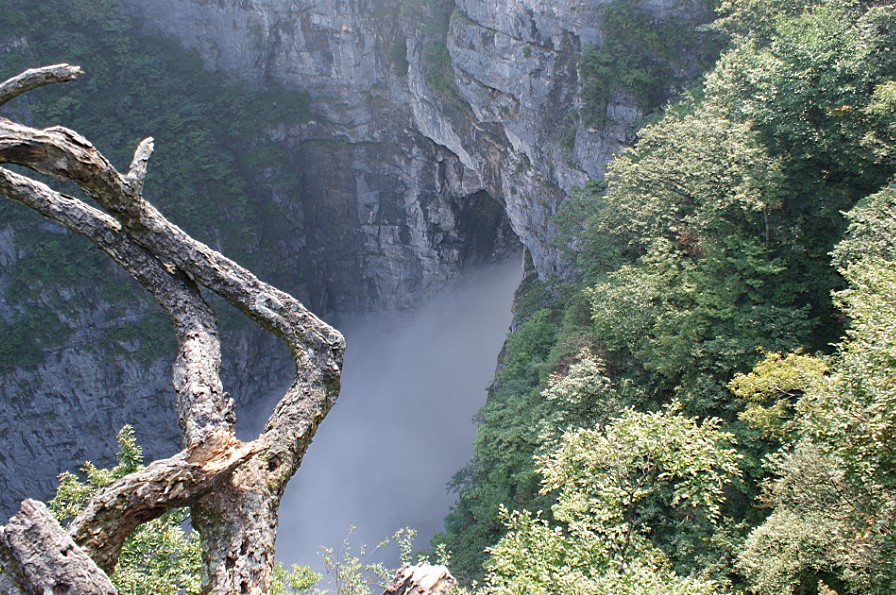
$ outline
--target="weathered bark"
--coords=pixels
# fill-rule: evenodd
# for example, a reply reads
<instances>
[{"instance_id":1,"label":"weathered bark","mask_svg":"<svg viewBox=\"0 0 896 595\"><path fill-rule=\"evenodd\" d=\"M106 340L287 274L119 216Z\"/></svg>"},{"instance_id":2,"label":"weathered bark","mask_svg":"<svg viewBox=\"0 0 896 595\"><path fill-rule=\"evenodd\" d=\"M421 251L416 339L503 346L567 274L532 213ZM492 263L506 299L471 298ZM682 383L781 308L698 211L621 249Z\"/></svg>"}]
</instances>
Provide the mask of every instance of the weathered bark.
<instances>
[{"instance_id":1,"label":"weathered bark","mask_svg":"<svg viewBox=\"0 0 896 595\"><path fill-rule=\"evenodd\" d=\"M41 68L28 70L0 84L0 105L4 104L15 97L32 89L49 83L73 80L84 73L79 67L66 64L60 64Z\"/></svg>"},{"instance_id":2,"label":"weathered bark","mask_svg":"<svg viewBox=\"0 0 896 595\"><path fill-rule=\"evenodd\" d=\"M3 561L4 572L0 577L0 592L7 594L20 593L39 595L49 593L63 595L110 595L116 593L114 586L106 575L99 570L94 562L56 522L42 503L26 499L21 505L20 511L12 517L7 525L0 529L0 557Z\"/></svg>"},{"instance_id":3,"label":"weathered bark","mask_svg":"<svg viewBox=\"0 0 896 595\"><path fill-rule=\"evenodd\" d=\"M234 469L244 464L263 448L259 442L242 443L226 432L222 432L193 445L173 457L155 461L143 469L128 475L109 485L90 500L84 510L69 524L69 532L103 570L110 572L114 569L123 542L140 524L157 517L168 508L188 505L214 490L225 488Z\"/></svg>"},{"instance_id":4,"label":"weathered bark","mask_svg":"<svg viewBox=\"0 0 896 595\"><path fill-rule=\"evenodd\" d=\"M397 573L389 587L384 591L384 595L446 595L455 589L457 582L445 566L422 564L414 566L405 566Z\"/></svg>"},{"instance_id":5,"label":"weathered bark","mask_svg":"<svg viewBox=\"0 0 896 595\"><path fill-rule=\"evenodd\" d=\"M170 315L180 345L172 372L184 451L110 484L96 495L68 529L72 536L106 572L114 569L123 540L139 525L177 506L190 506L194 525L203 538L210 593L265 593L269 588L279 505L285 485L299 466L314 433L338 395L344 343L342 336L291 296L258 280L251 272L191 237L167 220L141 196L147 165L154 146L151 138L140 143L127 173L122 175L83 137L61 126L40 130L0 118L0 163L13 163L43 174L75 182L100 208L61 194L42 183L0 167L0 192L93 241L99 248L130 272ZM215 314L203 298L200 285L216 293L286 342L296 361L294 382L278 403L260 435L251 443L242 443L232 435L235 418L231 398L223 391L220 379L220 351ZM81 74L77 67L60 65L30 71L0 85L0 104L40 84L70 80Z\"/></svg>"}]
</instances>

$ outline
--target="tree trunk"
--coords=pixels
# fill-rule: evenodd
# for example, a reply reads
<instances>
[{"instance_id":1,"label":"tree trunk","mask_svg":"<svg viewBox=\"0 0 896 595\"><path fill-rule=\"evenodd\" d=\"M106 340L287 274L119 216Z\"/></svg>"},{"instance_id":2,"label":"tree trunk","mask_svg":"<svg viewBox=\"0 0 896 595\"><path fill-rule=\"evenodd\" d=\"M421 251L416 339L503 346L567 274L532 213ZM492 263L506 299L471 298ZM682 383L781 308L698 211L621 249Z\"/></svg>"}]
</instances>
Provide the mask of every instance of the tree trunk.
<instances>
[{"instance_id":1,"label":"tree trunk","mask_svg":"<svg viewBox=\"0 0 896 595\"><path fill-rule=\"evenodd\" d=\"M96 494L69 527L69 534L97 564L98 581L115 568L123 541L136 527L174 507L190 506L194 525L202 537L209 593L267 593L270 586L278 510L285 485L298 468L314 433L338 396L344 345L343 337L291 296L258 280L252 273L188 235L164 218L141 194L153 143L150 137L138 145L128 172L122 175L83 137L61 126L39 130L0 118L0 164L10 163L77 184L100 208L60 193L37 181L0 166L0 192L93 241L99 248L130 272L169 314L180 343L172 374L184 450L173 457L152 463L144 469L113 482ZM219 378L221 359L215 314L203 297L200 287L213 291L286 343L296 362L294 382L280 400L260 435L246 444L234 438L234 407ZM41 85L75 79L82 73L78 67L58 65L29 71L0 85L0 104ZM46 552L48 562L57 551L48 532ZM18 558L11 558L15 576L21 574ZM96 593L84 582L82 593Z\"/></svg>"}]
</instances>

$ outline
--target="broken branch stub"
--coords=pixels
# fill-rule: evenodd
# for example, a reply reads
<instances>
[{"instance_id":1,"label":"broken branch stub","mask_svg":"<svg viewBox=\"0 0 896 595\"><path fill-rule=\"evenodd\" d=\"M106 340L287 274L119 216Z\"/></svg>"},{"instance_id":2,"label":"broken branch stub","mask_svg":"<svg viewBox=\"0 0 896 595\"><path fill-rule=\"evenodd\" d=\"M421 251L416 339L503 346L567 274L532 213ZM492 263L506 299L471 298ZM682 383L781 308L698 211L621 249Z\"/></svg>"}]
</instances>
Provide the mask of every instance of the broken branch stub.
<instances>
[{"instance_id":1,"label":"broken branch stub","mask_svg":"<svg viewBox=\"0 0 896 595\"><path fill-rule=\"evenodd\" d=\"M48 593L63 595L113 595L117 592L107 575L100 570L93 561L73 540L56 521L42 503L32 500L24 500L20 509L0 531L0 556L3 560L4 573L0 575L0 592L7 594L19 593L41 595Z\"/></svg>"},{"instance_id":2,"label":"broken branch stub","mask_svg":"<svg viewBox=\"0 0 896 595\"><path fill-rule=\"evenodd\" d=\"M141 194L154 143L150 137L139 144L126 174L122 174L86 139L74 131L61 127L38 129L0 118L0 164L10 163L77 184L98 206L62 194L42 183L0 166L0 193L86 237L131 273L169 314L178 339L178 353L173 365L172 376L184 450L170 459L158 461L103 488L88 503L68 529L75 541L108 573L114 569L123 540L141 523L156 518L172 507L189 506L203 543L209 593L264 593L269 589L278 510L285 484L296 471L315 432L338 396L345 343L340 333L313 314L297 299L259 280L253 273L193 238L162 216ZM234 407L220 380L221 357L216 318L199 287L213 291L286 343L295 359L295 377L256 439L245 444L234 437ZM57 65L28 71L0 85L0 105L32 88L76 78L82 72L77 66Z\"/></svg>"}]
</instances>

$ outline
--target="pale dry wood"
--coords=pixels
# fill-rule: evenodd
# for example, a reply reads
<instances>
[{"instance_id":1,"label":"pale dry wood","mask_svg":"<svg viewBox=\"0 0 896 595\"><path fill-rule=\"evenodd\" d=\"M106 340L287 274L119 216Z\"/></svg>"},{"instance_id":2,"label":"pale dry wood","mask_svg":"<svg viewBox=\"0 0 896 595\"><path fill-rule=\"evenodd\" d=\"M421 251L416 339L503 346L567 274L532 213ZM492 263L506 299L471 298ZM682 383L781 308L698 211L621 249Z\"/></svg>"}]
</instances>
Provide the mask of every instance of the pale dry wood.
<instances>
[{"instance_id":1,"label":"pale dry wood","mask_svg":"<svg viewBox=\"0 0 896 595\"><path fill-rule=\"evenodd\" d=\"M439 565L420 564L413 566L407 565L400 569L384 592L384 595L446 595L454 590L457 585L456 581L445 566Z\"/></svg>"},{"instance_id":2,"label":"pale dry wood","mask_svg":"<svg viewBox=\"0 0 896 595\"><path fill-rule=\"evenodd\" d=\"M31 500L24 500L20 509L0 531L0 552L4 561L4 572L0 577L0 592L9 595L20 593L30 595L56 594L61 595L112 595L117 592L108 577L99 570L94 562L59 525L42 503Z\"/></svg>"},{"instance_id":3,"label":"pale dry wood","mask_svg":"<svg viewBox=\"0 0 896 595\"><path fill-rule=\"evenodd\" d=\"M16 97L32 89L52 83L74 80L83 74L83 70L79 67L66 64L59 64L46 67L28 70L0 84L0 106Z\"/></svg>"},{"instance_id":4,"label":"pale dry wood","mask_svg":"<svg viewBox=\"0 0 896 595\"><path fill-rule=\"evenodd\" d=\"M73 522L70 532L105 570L114 568L123 539L139 524L175 506L190 505L194 527L202 534L209 593L265 593L269 588L279 505L285 485L299 466L314 433L338 395L344 344L342 336L291 296L263 282L241 266L193 238L163 217L141 194L153 143L150 137L139 144L126 174L122 174L82 136L61 126L39 130L0 118L0 163L14 163L40 173L75 182L100 208L61 194L36 181L0 167L0 192L87 237L127 269L169 313L180 344L173 375L185 451L119 480L102 490ZM220 350L214 313L202 297L199 285L213 291L286 342L296 361L295 377L256 440L246 445L233 438L234 408L220 381ZM50 66L42 79L37 73L29 75L30 81L66 80Z\"/></svg>"}]
</instances>

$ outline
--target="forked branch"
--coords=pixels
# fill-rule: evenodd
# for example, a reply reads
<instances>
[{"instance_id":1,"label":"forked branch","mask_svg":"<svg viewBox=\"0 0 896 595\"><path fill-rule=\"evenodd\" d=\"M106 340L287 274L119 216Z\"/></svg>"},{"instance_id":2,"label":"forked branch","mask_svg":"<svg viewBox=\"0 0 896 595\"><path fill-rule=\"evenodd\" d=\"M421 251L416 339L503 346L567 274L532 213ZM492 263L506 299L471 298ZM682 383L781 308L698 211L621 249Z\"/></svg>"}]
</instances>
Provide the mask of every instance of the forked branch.
<instances>
[{"instance_id":1,"label":"forked branch","mask_svg":"<svg viewBox=\"0 0 896 595\"><path fill-rule=\"evenodd\" d=\"M141 523L156 517L175 506L191 506L194 525L202 534L210 593L264 593L269 588L278 508L285 485L299 466L314 433L338 395L344 345L343 337L290 295L262 282L246 269L195 239L167 220L143 196L143 186L153 146L151 137L140 142L126 174L121 174L92 144L76 132L60 127L37 129L0 118L0 164L10 163L77 184L100 208L56 191L42 183L0 166L0 193L86 237L131 273L170 315L180 345L172 372L184 448L181 453L114 482L97 494L68 529L75 541L106 571L114 569L123 540ZM199 287L213 291L286 342L296 361L295 377L256 441L242 443L233 436L234 413L230 397L223 391L219 375L221 362L216 320ZM0 85L0 104L40 85L74 79L82 72L76 66L58 65L31 70Z\"/></svg>"}]
</instances>

